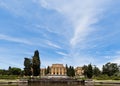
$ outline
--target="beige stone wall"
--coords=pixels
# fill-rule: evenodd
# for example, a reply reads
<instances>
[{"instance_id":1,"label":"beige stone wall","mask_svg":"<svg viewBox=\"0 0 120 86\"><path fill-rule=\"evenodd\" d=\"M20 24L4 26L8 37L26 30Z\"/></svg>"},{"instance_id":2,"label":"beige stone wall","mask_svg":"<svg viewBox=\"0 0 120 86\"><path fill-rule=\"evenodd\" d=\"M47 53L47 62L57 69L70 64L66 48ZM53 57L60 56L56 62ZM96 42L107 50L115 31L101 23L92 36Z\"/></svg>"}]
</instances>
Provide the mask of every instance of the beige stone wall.
<instances>
[{"instance_id":1,"label":"beige stone wall","mask_svg":"<svg viewBox=\"0 0 120 86\"><path fill-rule=\"evenodd\" d=\"M45 76L45 70L47 69L43 68L42 68L40 72L41 72L41 76Z\"/></svg>"},{"instance_id":2,"label":"beige stone wall","mask_svg":"<svg viewBox=\"0 0 120 86\"><path fill-rule=\"evenodd\" d=\"M66 68L62 65L64 64L52 64L51 69L51 70L50 74L53 75L66 75Z\"/></svg>"},{"instance_id":3,"label":"beige stone wall","mask_svg":"<svg viewBox=\"0 0 120 86\"><path fill-rule=\"evenodd\" d=\"M81 68L83 67L76 67L75 70L75 75L78 76L82 76L84 72L85 71Z\"/></svg>"}]
</instances>

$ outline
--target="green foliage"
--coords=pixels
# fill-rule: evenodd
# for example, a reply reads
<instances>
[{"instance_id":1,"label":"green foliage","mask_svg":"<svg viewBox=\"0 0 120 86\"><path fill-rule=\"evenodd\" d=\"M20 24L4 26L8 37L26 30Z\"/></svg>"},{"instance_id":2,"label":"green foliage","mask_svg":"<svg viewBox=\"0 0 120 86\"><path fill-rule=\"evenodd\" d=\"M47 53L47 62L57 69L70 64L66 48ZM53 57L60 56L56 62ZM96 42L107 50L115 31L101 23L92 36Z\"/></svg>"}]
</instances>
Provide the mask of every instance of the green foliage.
<instances>
[{"instance_id":1,"label":"green foliage","mask_svg":"<svg viewBox=\"0 0 120 86\"><path fill-rule=\"evenodd\" d=\"M87 72L88 68L87 65L85 65L81 68L84 70L84 76L87 77Z\"/></svg>"},{"instance_id":2,"label":"green foliage","mask_svg":"<svg viewBox=\"0 0 120 86\"><path fill-rule=\"evenodd\" d=\"M114 76L114 75L110 77L112 80L120 80L120 77L118 76Z\"/></svg>"},{"instance_id":3,"label":"green foliage","mask_svg":"<svg viewBox=\"0 0 120 86\"><path fill-rule=\"evenodd\" d=\"M25 58L24 61L24 66L25 66L24 70L24 74L27 76L33 75L32 74L31 68L33 67L31 67L32 65L31 59L27 58Z\"/></svg>"},{"instance_id":4,"label":"green foliage","mask_svg":"<svg viewBox=\"0 0 120 86\"><path fill-rule=\"evenodd\" d=\"M104 66L103 64L103 68L101 69L103 69L101 74L97 76L94 77L95 79L100 80L120 80L120 76L119 67L116 63L111 63L110 62L106 63Z\"/></svg>"},{"instance_id":5,"label":"green foliage","mask_svg":"<svg viewBox=\"0 0 120 86\"><path fill-rule=\"evenodd\" d=\"M108 76L112 76L116 73L119 72L119 68L117 64L115 63L109 63L111 62L108 63L104 65L103 66L103 74L107 74Z\"/></svg>"},{"instance_id":6,"label":"green foliage","mask_svg":"<svg viewBox=\"0 0 120 86\"><path fill-rule=\"evenodd\" d=\"M109 80L110 79L108 75L104 74L106 75L101 74L103 75L100 75L94 78L94 79L101 80Z\"/></svg>"},{"instance_id":7,"label":"green foliage","mask_svg":"<svg viewBox=\"0 0 120 86\"><path fill-rule=\"evenodd\" d=\"M87 70L87 76L88 78L92 78L93 74L93 69L91 64L89 64Z\"/></svg>"},{"instance_id":8,"label":"green foliage","mask_svg":"<svg viewBox=\"0 0 120 86\"><path fill-rule=\"evenodd\" d=\"M69 70L67 69L69 69L66 63L66 73L68 77L69 73Z\"/></svg>"},{"instance_id":9,"label":"green foliage","mask_svg":"<svg viewBox=\"0 0 120 86\"><path fill-rule=\"evenodd\" d=\"M34 55L32 61L33 74L34 76L38 76L40 73L40 64L39 53L37 49L34 53Z\"/></svg>"},{"instance_id":10,"label":"green foliage","mask_svg":"<svg viewBox=\"0 0 120 86\"><path fill-rule=\"evenodd\" d=\"M10 75L20 75L21 73L21 69L19 68L14 67L10 69L9 70Z\"/></svg>"},{"instance_id":11,"label":"green foliage","mask_svg":"<svg viewBox=\"0 0 120 86\"><path fill-rule=\"evenodd\" d=\"M7 70L3 70L5 69L1 70L3 69L0 70L0 75L10 75L9 71Z\"/></svg>"},{"instance_id":12,"label":"green foliage","mask_svg":"<svg viewBox=\"0 0 120 86\"><path fill-rule=\"evenodd\" d=\"M98 76L102 73L101 72L98 67L95 66L93 69L93 74L94 76Z\"/></svg>"},{"instance_id":13,"label":"green foliage","mask_svg":"<svg viewBox=\"0 0 120 86\"><path fill-rule=\"evenodd\" d=\"M0 75L0 79L8 79L6 80L11 79L9 80L19 79L21 77L14 75Z\"/></svg>"},{"instance_id":14,"label":"green foliage","mask_svg":"<svg viewBox=\"0 0 120 86\"><path fill-rule=\"evenodd\" d=\"M3 70L5 69L1 70L3 69L0 70L0 75L21 75L22 71L20 68L13 67L12 69L10 66L8 70Z\"/></svg>"},{"instance_id":15,"label":"green foliage","mask_svg":"<svg viewBox=\"0 0 120 86\"><path fill-rule=\"evenodd\" d=\"M71 76L74 77L75 75L75 71L73 65L71 68Z\"/></svg>"},{"instance_id":16,"label":"green foliage","mask_svg":"<svg viewBox=\"0 0 120 86\"><path fill-rule=\"evenodd\" d=\"M88 78L92 78L93 74L93 69L91 64L87 65L89 66L85 65L81 68L84 70L84 76Z\"/></svg>"},{"instance_id":17,"label":"green foliage","mask_svg":"<svg viewBox=\"0 0 120 86\"><path fill-rule=\"evenodd\" d=\"M95 79L102 80L106 80L110 79L115 80L119 80L120 78L119 79L120 75L119 68L117 64L115 63L109 63L111 62L108 63L104 65L103 66L103 71L100 71L98 67L94 66L96 67L92 67L92 66L90 63L87 67L86 65L83 66L84 74L87 78L92 78L93 75Z\"/></svg>"},{"instance_id":18,"label":"green foliage","mask_svg":"<svg viewBox=\"0 0 120 86\"><path fill-rule=\"evenodd\" d=\"M50 72L50 67L48 66L46 70L46 74L49 74Z\"/></svg>"},{"instance_id":19,"label":"green foliage","mask_svg":"<svg viewBox=\"0 0 120 86\"><path fill-rule=\"evenodd\" d=\"M67 76L74 77L75 76L75 72L74 67L70 66L68 69L66 65L67 75Z\"/></svg>"},{"instance_id":20,"label":"green foliage","mask_svg":"<svg viewBox=\"0 0 120 86\"><path fill-rule=\"evenodd\" d=\"M99 80L120 80L120 77L118 76L112 75L114 76L109 76L105 74L102 74L96 77L94 77L94 79Z\"/></svg>"}]
</instances>

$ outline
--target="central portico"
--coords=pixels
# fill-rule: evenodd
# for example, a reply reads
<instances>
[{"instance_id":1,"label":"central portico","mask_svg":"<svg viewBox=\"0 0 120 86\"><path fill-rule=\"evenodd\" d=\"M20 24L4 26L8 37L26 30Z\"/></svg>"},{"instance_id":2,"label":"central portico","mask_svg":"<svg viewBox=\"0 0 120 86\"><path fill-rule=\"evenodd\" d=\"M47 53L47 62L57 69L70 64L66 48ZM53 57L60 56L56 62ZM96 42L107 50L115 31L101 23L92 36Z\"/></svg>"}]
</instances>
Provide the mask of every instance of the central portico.
<instances>
[{"instance_id":1,"label":"central portico","mask_svg":"<svg viewBox=\"0 0 120 86\"><path fill-rule=\"evenodd\" d=\"M66 68L62 65L64 64L52 64L50 72L50 75L66 75Z\"/></svg>"}]
</instances>

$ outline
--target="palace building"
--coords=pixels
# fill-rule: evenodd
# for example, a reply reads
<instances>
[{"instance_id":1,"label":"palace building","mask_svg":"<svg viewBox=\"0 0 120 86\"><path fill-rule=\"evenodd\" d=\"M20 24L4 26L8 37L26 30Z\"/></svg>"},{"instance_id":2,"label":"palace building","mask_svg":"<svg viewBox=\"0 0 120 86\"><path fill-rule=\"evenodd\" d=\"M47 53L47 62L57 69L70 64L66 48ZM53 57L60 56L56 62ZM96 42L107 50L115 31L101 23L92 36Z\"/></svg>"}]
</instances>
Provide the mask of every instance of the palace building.
<instances>
[{"instance_id":1,"label":"palace building","mask_svg":"<svg viewBox=\"0 0 120 86\"><path fill-rule=\"evenodd\" d=\"M51 68L49 69L51 69L50 72L51 75L66 75L66 68L62 65L64 64L52 64Z\"/></svg>"},{"instance_id":2,"label":"palace building","mask_svg":"<svg viewBox=\"0 0 120 86\"><path fill-rule=\"evenodd\" d=\"M65 68L63 64L51 64L53 65L48 67L50 67L49 74L48 74L46 75L52 76L66 76L67 74L66 66ZM75 76L82 76L84 72L85 71L81 68L83 67L76 67L75 70ZM42 68L44 69L41 69L41 75L44 76L47 74L45 74L46 72L46 68Z\"/></svg>"}]
</instances>

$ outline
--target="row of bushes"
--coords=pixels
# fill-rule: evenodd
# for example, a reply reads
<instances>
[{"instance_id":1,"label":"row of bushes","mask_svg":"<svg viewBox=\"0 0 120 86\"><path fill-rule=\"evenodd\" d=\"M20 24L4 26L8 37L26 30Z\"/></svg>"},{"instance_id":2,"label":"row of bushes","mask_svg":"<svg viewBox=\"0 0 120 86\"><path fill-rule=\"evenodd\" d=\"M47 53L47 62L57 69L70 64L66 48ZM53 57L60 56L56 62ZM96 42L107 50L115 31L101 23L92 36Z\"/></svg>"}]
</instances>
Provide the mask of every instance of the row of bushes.
<instances>
[{"instance_id":1,"label":"row of bushes","mask_svg":"<svg viewBox=\"0 0 120 86\"><path fill-rule=\"evenodd\" d=\"M98 76L94 76L90 79L99 80L120 80L120 76L112 75L114 76L109 76L105 74L106 75L102 74ZM85 80L89 78L86 77L75 77L76 79Z\"/></svg>"},{"instance_id":2,"label":"row of bushes","mask_svg":"<svg viewBox=\"0 0 120 86\"><path fill-rule=\"evenodd\" d=\"M94 79L99 80L120 80L120 76L113 76L103 75L99 75L101 76L94 77Z\"/></svg>"},{"instance_id":3,"label":"row of bushes","mask_svg":"<svg viewBox=\"0 0 120 86\"><path fill-rule=\"evenodd\" d=\"M20 79L20 77L16 75L0 75L0 79L6 79L10 80L8 79L12 80L16 79Z\"/></svg>"}]
</instances>

